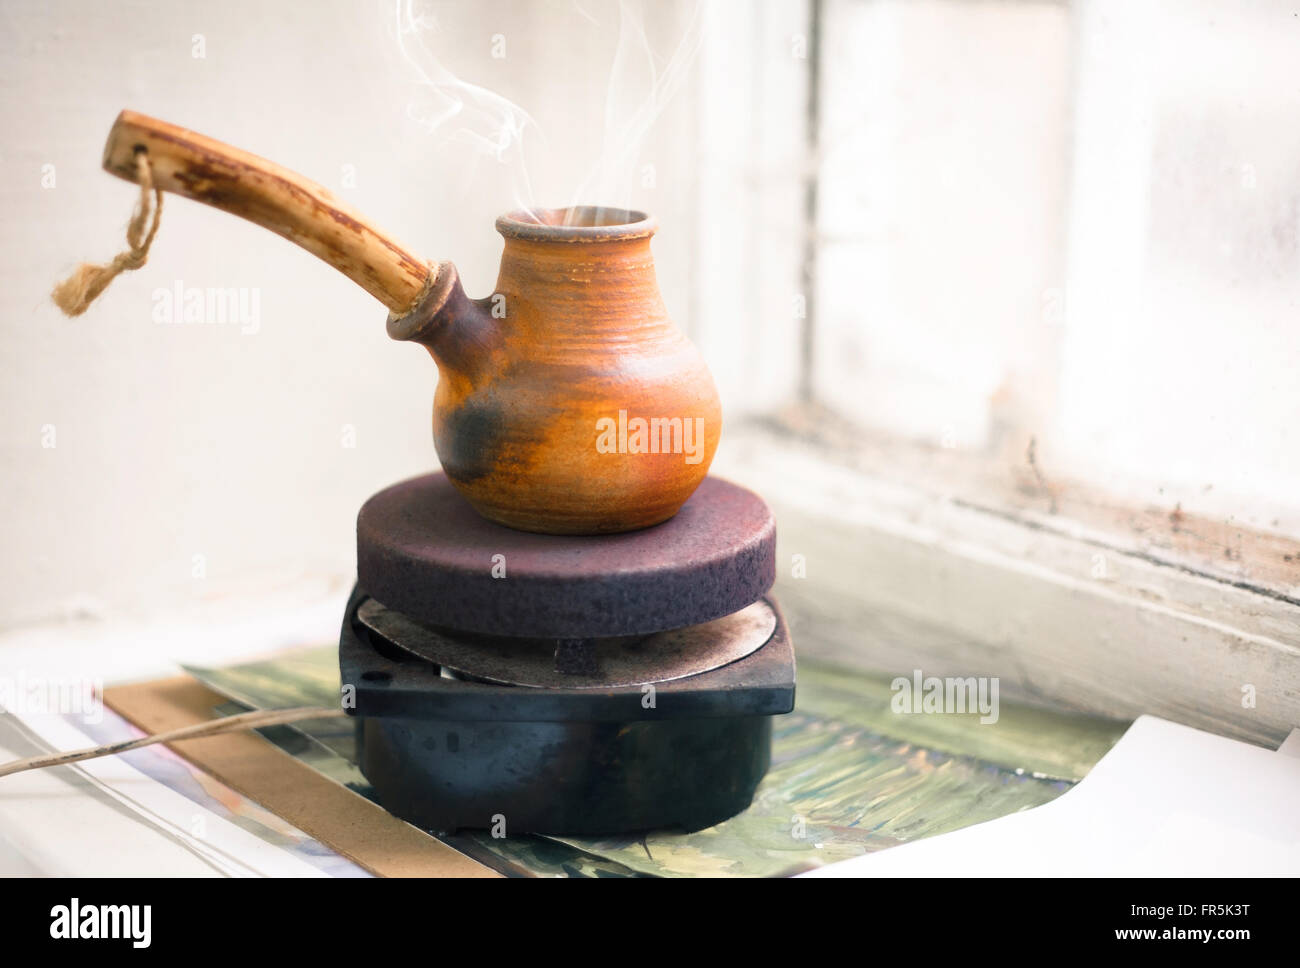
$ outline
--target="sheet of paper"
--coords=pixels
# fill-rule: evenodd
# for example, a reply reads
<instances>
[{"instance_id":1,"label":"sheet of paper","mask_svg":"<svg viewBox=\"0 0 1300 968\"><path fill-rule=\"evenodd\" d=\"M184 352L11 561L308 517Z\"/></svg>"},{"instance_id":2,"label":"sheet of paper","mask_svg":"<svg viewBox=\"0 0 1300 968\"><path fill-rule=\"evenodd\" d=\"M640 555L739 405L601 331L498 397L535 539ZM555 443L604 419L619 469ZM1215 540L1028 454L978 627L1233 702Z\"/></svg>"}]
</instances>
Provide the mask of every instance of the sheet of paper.
<instances>
[{"instance_id":1,"label":"sheet of paper","mask_svg":"<svg viewBox=\"0 0 1300 968\"><path fill-rule=\"evenodd\" d=\"M1055 801L1012 815L824 867L801 876L817 877L967 875L1110 875L1235 876L1300 874L1300 759L1287 750L1271 751L1149 716L1140 717L1082 781Z\"/></svg>"},{"instance_id":2,"label":"sheet of paper","mask_svg":"<svg viewBox=\"0 0 1300 968\"><path fill-rule=\"evenodd\" d=\"M0 853L5 873L38 873L46 875L278 876L283 877L368 876L366 872L245 798L196 771L164 747L159 746L55 769L16 774L0 781L0 826L9 849ZM47 712L0 716L0 757L6 760L48 749L74 749L139 735L107 708L94 727L82 725L75 718Z\"/></svg>"}]
</instances>

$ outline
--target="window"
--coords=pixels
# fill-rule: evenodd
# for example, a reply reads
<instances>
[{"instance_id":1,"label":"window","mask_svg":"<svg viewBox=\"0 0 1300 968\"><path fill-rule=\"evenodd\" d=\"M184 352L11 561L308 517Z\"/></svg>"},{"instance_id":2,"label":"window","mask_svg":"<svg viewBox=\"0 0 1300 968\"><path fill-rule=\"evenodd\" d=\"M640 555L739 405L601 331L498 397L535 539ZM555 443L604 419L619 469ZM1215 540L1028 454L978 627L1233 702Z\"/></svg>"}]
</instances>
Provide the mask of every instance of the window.
<instances>
[{"instance_id":1,"label":"window","mask_svg":"<svg viewBox=\"0 0 1300 968\"><path fill-rule=\"evenodd\" d=\"M829 649L879 667L920 651L943 663L1016 659L1023 689L1110 713L1144 708L1259 740L1277 740L1298 716L1294 649L1300 645L1300 464L1297 308L1300 304L1300 142L1294 44L1300 25L1285 5L1139 2L978 2L959 0L814 0L797 11L762 4L748 53L704 48L701 250L696 326L727 394L760 423L738 465L796 509L781 518L791 542L819 546L837 591L783 581ZM730 162L712 150L718 117L751 117L748 141L724 134ZM1276 720L1240 706L1244 682L1272 690ZM743 291L715 284L718 252L747 279ZM709 70L750 78L747 84L710 93ZM808 38L804 77L793 77L791 55Z\"/></svg>"}]
</instances>

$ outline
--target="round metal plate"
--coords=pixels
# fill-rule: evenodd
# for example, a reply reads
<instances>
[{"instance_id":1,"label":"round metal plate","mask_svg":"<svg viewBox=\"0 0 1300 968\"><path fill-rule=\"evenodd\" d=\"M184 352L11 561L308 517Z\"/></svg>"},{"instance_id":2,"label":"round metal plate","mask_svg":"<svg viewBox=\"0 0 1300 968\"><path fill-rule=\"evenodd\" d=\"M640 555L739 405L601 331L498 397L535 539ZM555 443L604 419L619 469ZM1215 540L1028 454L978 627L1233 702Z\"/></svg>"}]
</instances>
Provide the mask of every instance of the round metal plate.
<instances>
[{"instance_id":1,"label":"round metal plate","mask_svg":"<svg viewBox=\"0 0 1300 968\"><path fill-rule=\"evenodd\" d=\"M448 670L485 682L526 687L596 689L670 681L710 671L748 656L766 644L777 628L777 615L766 601L757 601L738 612L705 623L644 636L593 641L589 646L595 667L591 675L558 671L554 652L539 647L538 640L494 639L490 644L458 638L435 629L370 599L360 606L356 616L367 627L397 647Z\"/></svg>"},{"instance_id":2,"label":"round metal plate","mask_svg":"<svg viewBox=\"0 0 1300 968\"><path fill-rule=\"evenodd\" d=\"M498 636L597 638L645 634L704 623L736 612L763 597L775 578L775 522L767 505L755 493L717 478L707 478L671 520L641 531L599 536L543 535L512 530L482 518L440 472L399 483L371 497L361 509L357 524L359 584L390 609L442 628Z\"/></svg>"}]
</instances>

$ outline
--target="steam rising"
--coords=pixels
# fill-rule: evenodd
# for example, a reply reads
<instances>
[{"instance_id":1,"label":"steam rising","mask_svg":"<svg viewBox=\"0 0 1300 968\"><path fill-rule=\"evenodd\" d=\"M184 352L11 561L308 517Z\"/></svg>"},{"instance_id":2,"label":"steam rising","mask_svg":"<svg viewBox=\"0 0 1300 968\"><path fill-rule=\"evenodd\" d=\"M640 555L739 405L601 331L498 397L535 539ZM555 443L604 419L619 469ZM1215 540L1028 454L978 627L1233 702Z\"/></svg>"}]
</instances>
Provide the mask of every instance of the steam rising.
<instances>
[{"instance_id":1,"label":"steam rising","mask_svg":"<svg viewBox=\"0 0 1300 968\"><path fill-rule=\"evenodd\" d=\"M535 125L531 117L511 101L487 89L464 81L444 67L425 44L424 35L438 29L433 16L417 13L414 0L395 0L395 33L400 54L415 74L417 91L407 107L407 116L429 133L468 145L477 152L495 158L498 162L511 165L521 178L515 192L524 208L532 211L531 194L523 152L524 130Z\"/></svg>"},{"instance_id":2,"label":"steam rising","mask_svg":"<svg viewBox=\"0 0 1300 968\"><path fill-rule=\"evenodd\" d=\"M659 70L646 35L640 7L635 7L626 0L619 0L620 24L618 42L608 80L602 150L595 166L576 190L572 204L621 202L626 200L634 182L635 166L645 138L655 121L682 84L697 53L702 39L700 3L694 5L687 27L675 50L663 68Z\"/></svg>"},{"instance_id":3,"label":"steam rising","mask_svg":"<svg viewBox=\"0 0 1300 968\"><path fill-rule=\"evenodd\" d=\"M686 79L703 37L700 3L693 6L686 27L667 61L657 58L647 37L641 6L628 0L618 0L618 38L604 83L606 92L599 152L587 173L577 172L567 202L569 206L627 207L640 176L637 165L646 138L656 120ZM453 38L439 38L439 24L432 14L418 12L416 0L393 0L395 35L401 57L412 71L417 91L408 103L407 116L426 132L444 142L467 146L473 154L510 167L517 206L527 211L565 201L563 197L538 200L534 196L525 149L525 134L545 147L539 126L525 109L494 91L459 78L435 55L436 42L453 43ZM574 1L574 28L583 28L582 20L599 28L599 19ZM583 130L590 129L597 119L577 113L565 120ZM593 75L590 80L593 85L603 80Z\"/></svg>"}]
</instances>

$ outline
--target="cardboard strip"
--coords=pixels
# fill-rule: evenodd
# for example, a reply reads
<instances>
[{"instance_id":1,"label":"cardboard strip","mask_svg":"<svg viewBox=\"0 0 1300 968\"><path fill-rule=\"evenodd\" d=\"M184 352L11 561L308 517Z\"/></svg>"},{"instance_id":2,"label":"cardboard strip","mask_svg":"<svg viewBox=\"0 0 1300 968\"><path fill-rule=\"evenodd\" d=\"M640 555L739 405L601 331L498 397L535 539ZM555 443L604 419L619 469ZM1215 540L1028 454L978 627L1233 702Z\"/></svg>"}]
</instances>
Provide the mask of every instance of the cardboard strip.
<instances>
[{"instance_id":1,"label":"cardboard strip","mask_svg":"<svg viewBox=\"0 0 1300 968\"><path fill-rule=\"evenodd\" d=\"M392 815L379 806L323 776L254 733L244 731L167 744L179 755L372 873L387 877L495 877L501 875ZM187 675L174 678L108 688L103 697L108 706L142 730L155 733L211 720L213 708L227 700Z\"/></svg>"}]
</instances>

